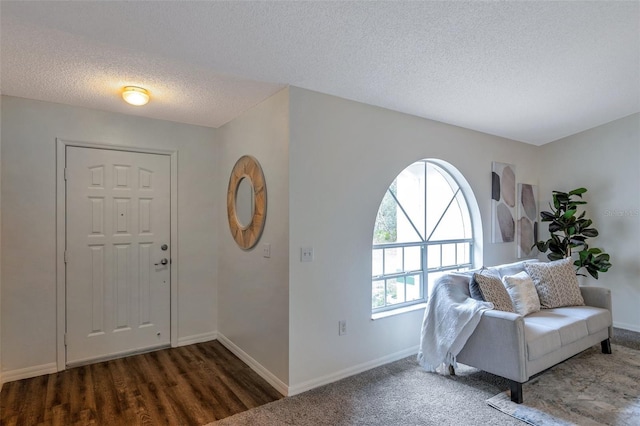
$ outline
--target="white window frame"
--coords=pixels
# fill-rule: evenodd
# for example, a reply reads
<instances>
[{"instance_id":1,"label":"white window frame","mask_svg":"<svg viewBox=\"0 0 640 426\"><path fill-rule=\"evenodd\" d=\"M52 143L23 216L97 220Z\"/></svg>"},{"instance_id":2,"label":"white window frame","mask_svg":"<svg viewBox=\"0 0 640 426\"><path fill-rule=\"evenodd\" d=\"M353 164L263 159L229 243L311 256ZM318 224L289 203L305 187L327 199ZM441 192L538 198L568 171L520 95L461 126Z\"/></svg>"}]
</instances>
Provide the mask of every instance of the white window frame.
<instances>
[{"instance_id":1,"label":"white window frame","mask_svg":"<svg viewBox=\"0 0 640 426\"><path fill-rule=\"evenodd\" d=\"M372 315L375 317L408 311L413 307L423 305L428 299L429 274L472 269L482 261L482 228L480 214L477 202L469 184L459 171L451 165L441 160L431 159L424 159L410 164L408 167L419 162L424 162L426 171L426 164L431 164L447 174L458 187L438 222L444 217L449 208L460 192L465 201L471 222L471 238L431 241L433 235L439 224L435 225L431 234L424 239L409 216L405 215L420 237L421 241L401 243L394 242L390 243L372 244L372 263L375 250L381 250L383 262L382 273L377 275L372 275L371 295L373 304L373 286L375 281L384 281L385 285L384 296L384 305L377 307L372 307ZM404 265L401 272L385 273L384 261L385 249L396 248L404 251L406 247L421 247L421 268L417 270L405 270ZM387 279L402 278L406 287L406 278L410 276L419 276L422 288L420 299L391 304L387 304ZM442 246L455 243L456 262L458 258L457 253L459 245L467 245L468 251L467 262L462 262L442 267ZM428 268L428 252L439 247L440 257L439 267ZM390 193L400 209L404 210L401 203L393 193L390 185L385 194ZM427 195L425 191L425 210Z\"/></svg>"}]
</instances>

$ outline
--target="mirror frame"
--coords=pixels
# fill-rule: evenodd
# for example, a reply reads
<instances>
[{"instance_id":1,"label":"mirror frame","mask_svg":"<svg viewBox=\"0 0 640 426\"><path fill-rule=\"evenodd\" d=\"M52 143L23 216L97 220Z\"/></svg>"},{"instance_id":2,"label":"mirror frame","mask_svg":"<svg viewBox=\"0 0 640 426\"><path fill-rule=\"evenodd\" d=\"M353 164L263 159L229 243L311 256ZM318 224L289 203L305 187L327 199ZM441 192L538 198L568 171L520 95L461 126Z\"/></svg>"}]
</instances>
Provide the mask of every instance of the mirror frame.
<instances>
[{"instance_id":1,"label":"mirror frame","mask_svg":"<svg viewBox=\"0 0 640 426\"><path fill-rule=\"evenodd\" d=\"M265 181L262 169L258 161L253 157L248 155L244 155L237 161L232 170L230 177L227 194L227 208L229 227L232 235L238 246L244 250L249 250L255 246L259 240L262 234L266 220L266 216L267 198ZM254 204L254 209L252 217L249 223L244 227L238 219L236 207L236 198L238 189L240 182L243 178L249 179L253 188Z\"/></svg>"}]
</instances>

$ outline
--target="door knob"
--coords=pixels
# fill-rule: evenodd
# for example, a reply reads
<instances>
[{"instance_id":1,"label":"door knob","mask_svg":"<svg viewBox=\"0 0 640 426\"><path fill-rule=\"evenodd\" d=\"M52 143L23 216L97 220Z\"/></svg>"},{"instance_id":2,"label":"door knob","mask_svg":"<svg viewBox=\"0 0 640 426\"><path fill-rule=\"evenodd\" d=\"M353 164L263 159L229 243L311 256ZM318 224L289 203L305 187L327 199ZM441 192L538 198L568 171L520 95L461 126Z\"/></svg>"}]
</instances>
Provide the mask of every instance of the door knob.
<instances>
[{"instance_id":1,"label":"door knob","mask_svg":"<svg viewBox=\"0 0 640 426\"><path fill-rule=\"evenodd\" d=\"M153 264L156 266L161 265L167 265L168 261L166 258L164 258L158 263Z\"/></svg>"},{"instance_id":2,"label":"door knob","mask_svg":"<svg viewBox=\"0 0 640 426\"><path fill-rule=\"evenodd\" d=\"M168 245L166 244L162 244L161 246L161 250L166 251L168 249Z\"/></svg>"}]
</instances>

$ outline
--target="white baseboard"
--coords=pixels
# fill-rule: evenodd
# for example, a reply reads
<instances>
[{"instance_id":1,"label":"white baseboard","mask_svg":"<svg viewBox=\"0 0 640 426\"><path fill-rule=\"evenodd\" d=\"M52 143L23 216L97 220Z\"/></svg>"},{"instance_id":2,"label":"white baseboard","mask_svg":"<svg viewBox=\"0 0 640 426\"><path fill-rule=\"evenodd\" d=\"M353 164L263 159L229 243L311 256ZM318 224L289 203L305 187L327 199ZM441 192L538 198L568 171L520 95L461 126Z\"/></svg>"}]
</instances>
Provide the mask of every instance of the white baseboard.
<instances>
[{"instance_id":1,"label":"white baseboard","mask_svg":"<svg viewBox=\"0 0 640 426\"><path fill-rule=\"evenodd\" d=\"M417 346L376 359L324 376L298 384L289 386L289 392L288 396L292 396L320 386L335 382L342 379L371 369L379 366L405 358L405 357L417 354L418 350L418 346Z\"/></svg>"},{"instance_id":2,"label":"white baseboard","mask_svg":"<svg viewBox=\"0 0 640 426\"><path fill-rule=\"evenodd\" d=\"M184 346L214 340L216 340L218 336L218 332L208 332L210 333L205 333L194 335L182 337L178 338L177 347Z\"/></svg>"},{"instance_id":3,"label":"white baseboard","mask_svg":"<svg viewBox=\"0 0 640 426\"><path fill-rule=\"evenodd\" d=\"M640 326L625 323L619 322L614 322L613 325L614 327L632 331L639 332L640 332Z\"/></svg>"},{"instance_id":4,"label":"white baseboard","mask_svg":"<svg viewBox=\"0 0 640 426\"><path fill-rule=\"evenodd\" d=\"M51 363L35 366L20 369L4 371L1 377L1 383L5 383L23 379L29 378L55 373L57 372L57 365L54 361L53 363Z\"/></svg>"},{"instance_id":5,"label":"white baseboard","mask_svg":"<svg viewBox=\"0 0 640 426\"><path fill-rule=\"evenodd\" d=\"M288 396L289 394L289 387L277 377L267 369L249 355L220 332L217 337L220 343L245 363L253 370L283 395Z\"/></svg>"}]
</instances>

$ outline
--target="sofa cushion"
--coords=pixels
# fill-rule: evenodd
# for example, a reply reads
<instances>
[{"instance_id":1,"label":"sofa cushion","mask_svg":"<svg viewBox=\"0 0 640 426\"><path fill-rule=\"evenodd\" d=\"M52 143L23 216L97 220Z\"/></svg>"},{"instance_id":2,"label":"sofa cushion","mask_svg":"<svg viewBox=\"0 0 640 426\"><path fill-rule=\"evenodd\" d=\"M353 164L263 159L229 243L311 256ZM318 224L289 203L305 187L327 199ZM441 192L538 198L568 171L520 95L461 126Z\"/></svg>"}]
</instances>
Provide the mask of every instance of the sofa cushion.
<instances>
[{"instance_id":1,"label":"sofa cushion","mask_svg":"<svg viewBox=\"0 0 640 426\"><path fill-rule=\"evenodd\" d=\"M531 313L537 312L541 309L538 294L531 278L525 271L521 271L521 272L511 276L504 276L502 279L504 285L513 303L515 311L520 315L525 316Z\"/></svg>"},{"instance_id":2,"label":"sofa cushion","mask_svg":"<svg viewBox=\"0 0 640 426\"><path fill-rule=\"evenodd\" d=\"M485 274L485 270L480 273L474 273L469 286L472 296L475 293L479 293L484 301L490 302L494 304L494 309L502 311L515 313L515 311L510 297L500 278L492 275Z\"/></svg>"},{"instance_id":3,"label":"sofa cushion","mask_svg":"<svg viewBox=\"0 0 640 426\"><path fill-rule=\"evenodd\" d=\"M520 261L512 263L500 265L490 268L496 271L499 275L502 278L506 276L512 276L517 274L525 270L524 268L525 262L530 263L538 263L538 260L528 260L526 261Z\"/></svg>"},{"instance_id":4,"label":"sofa cushion","mask_svg":"<svg viewBox=\"0 0 640 426\"><path fill-rule=\"evenodd\" d=\"M611 312L606 309L588 306L575 306L571 307L556 308L552 310L558 314L579 319L586 320L587 328L589 334L594 334L612 325L612 319Z\"/></svg>"},{"instance_id":5,"label":"sofa cushion","mask_svg":"<svg viewBox=\"0 0 640 426\"><path fill-rule=\"evenodd\" d=\"M570 316L564 315L554 309L542 310L524 318L525 327L532 324L543 326L557 330L559 334L561 345L565 346L587 336L589 333L587 323L585 319L574 316Z\"/></svg>"},{"instance_id":6,"label":"sofa cushion","mask_svg":"<svg viewBox=\"0 0 640 426\"><path fill-rule=\"evenodd\" d=\"M529 361L534 360L554 351L558 350L562 347L559 331L552 327L546 325L534 323L527 323L525 318L524 334L527 350L527 357Z\"/></svg>"},{"instance_id":7,"label":"sofa cushion","mask_svg":"<svg viewBox=\"0 0 640 426\"><path fill-rule=\"evenodd\" d=\"M539 296L541 307L546 309L567 306L584 305L584 300L581 293L571 258L567 258L556 261L545 263L532 263L526 262L524 266L525 270L532 278Z\"/></svg>"}]
</instances>

